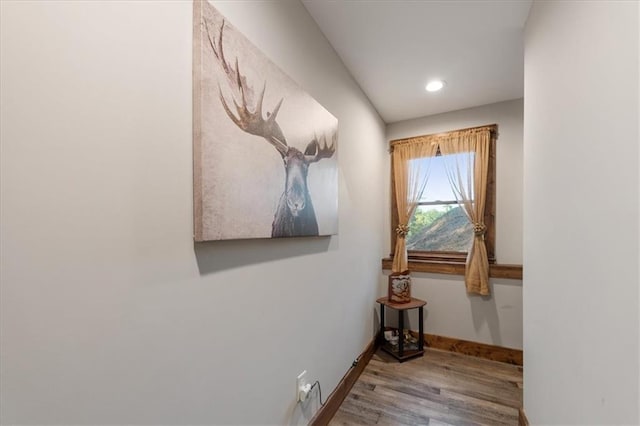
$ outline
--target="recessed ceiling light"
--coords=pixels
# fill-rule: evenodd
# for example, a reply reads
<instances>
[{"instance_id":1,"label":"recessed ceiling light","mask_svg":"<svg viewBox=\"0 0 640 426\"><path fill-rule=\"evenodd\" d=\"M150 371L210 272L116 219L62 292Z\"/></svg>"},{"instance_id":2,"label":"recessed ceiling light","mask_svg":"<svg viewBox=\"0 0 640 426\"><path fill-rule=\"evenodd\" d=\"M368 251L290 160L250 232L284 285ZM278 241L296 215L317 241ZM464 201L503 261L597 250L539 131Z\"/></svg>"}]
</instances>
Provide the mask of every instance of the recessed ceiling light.
<instances>
[{"instance_id":1,"label":"recessed ceiling light","mask_svg":"<svg viewBox=\"0 0 640 426\"><path fill-rule=\"evenodd\" d=\"M445 82L441 80L431 80L426 86L426 90L429 92L435 92L440 90L445 86Z\"/></svg>"}]
</instances>

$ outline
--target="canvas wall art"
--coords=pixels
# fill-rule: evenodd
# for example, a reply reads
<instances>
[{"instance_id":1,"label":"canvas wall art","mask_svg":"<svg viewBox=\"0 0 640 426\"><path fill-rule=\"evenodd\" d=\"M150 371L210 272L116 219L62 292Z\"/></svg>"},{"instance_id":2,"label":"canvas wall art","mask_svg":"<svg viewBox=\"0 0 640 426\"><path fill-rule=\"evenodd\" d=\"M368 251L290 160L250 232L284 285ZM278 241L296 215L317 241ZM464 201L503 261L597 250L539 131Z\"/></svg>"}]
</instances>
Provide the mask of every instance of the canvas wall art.
<instances>
[{"instance_id":1,"label":"canvas wall art","mask_svg":"<svg viewBox=\"0 0 640 426\"><path fill-rule=\"evenodd\" d=\"M194 9L194 236L196 241L313 236L338 234L338 167L337 158L338 120L300 87L246 38L206 0L194 0Z\"/></svg>"}]
</instances>

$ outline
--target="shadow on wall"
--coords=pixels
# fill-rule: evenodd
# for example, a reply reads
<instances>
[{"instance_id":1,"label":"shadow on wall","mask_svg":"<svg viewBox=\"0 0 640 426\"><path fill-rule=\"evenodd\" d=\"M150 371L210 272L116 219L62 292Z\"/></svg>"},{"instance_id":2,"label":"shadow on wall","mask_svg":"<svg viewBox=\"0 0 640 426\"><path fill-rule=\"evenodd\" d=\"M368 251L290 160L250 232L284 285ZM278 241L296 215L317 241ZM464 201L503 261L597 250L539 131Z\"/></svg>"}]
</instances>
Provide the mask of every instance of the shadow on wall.
<instances>
[{"instance_id":1,"label":"shadow on wall","mask_svg":"<svg viewBox=\"0 0 640 426\"><path fill-rule=\"evenodd\" d=\"M373 334L372 338L376 338L378 334L381 329L380 317L379 308L380 310L379 304L376 303L376 305L373 309L372 316L372 321L374 325L373 328Z\"/></svg>"},{"instance_id":2,"label":"shadow on wall","mask_svg":"<svg viewBox=\"0 0 640 426\"><path fill-rule=\"evenodd\" d=\"M200 275L205 275L225 270L299 256L328 252L332 237L326 236L324 237L309 237L274 239L231 240L194 243L194 250Z\"/></svg>"},{"instance_id":3,"label":"shadow on wall","mask_svg":"<svg viewBox=\"0 0 640 426\"><path fill-rule=\"evenodd\" d=\"M299 426L308 425L310 421L320 408L321 408L319 391L316 386L307 397L307 398L304 402L294 403L290 408L289 412L291 413L289 417L288 425L294 425ZM326 400L327 396L325 393L322 398Z\"/></svg>"},{"instance_id":4,"label":"shadow on wall","mask_svg":"<svg viewBox=\"0 0 640 426\"><path fill-rule=\"evenodd\" d=\"M500 329L500 322L497 309L495 296L495 282L490 282L491 292L491 296L468 295L473 321L475 331L478 332L485 323L490 332L492 344L502 347L502 341ZM507 280L498 282L501 285L517 285L511 283Z\"/></svg>"}]
</instances>

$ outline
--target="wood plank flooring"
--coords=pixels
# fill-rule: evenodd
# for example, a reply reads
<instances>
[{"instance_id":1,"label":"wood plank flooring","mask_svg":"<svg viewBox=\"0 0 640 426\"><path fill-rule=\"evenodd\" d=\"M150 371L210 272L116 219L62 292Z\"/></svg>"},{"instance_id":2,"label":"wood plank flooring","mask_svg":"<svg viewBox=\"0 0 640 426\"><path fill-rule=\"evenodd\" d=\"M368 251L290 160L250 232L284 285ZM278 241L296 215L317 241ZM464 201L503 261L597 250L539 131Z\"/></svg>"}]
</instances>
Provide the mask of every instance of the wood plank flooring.
<instances>
[{"instance_id":1,"label":"wood plank flooring","mask_svg":"<svg viewBox=\"0 0 640 426\"><path fill-rule=\"evenodd\" d=\"M522 367L434 349L426 348L424 356L401 364L379 348L329 424L333 426L342 425L480 425L518 425L518 410L522 405Z\"/></svg>"}]
</instances>

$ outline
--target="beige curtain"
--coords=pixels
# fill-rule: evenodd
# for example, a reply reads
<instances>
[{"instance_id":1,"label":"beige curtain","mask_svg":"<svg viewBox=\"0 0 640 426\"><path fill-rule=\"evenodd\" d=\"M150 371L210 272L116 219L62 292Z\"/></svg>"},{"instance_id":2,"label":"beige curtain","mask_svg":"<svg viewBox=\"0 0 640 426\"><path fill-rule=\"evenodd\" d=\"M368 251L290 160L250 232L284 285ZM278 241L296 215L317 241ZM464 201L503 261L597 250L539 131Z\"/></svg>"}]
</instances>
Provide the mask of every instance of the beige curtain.
<instances>
[{"instance_id":1,"label":"beige curtain","mask_svg":"<svg viewBox=\"0 0 640 426\"><path fill-rule=\"evenodd\" d=\"M444 158L445 168L458 202L463 206L464 210L474 229L474 239L466 260L465 280L467 292L483 295L490 295L489 280L489 267L487 251L484 237L487 229L484 220L487 181L488 177L489 152L491 133L489 129L476 130L457 132L446 138L439 141L440 151ZM452 154L471 153L474 155L454 155Z\"/></svg>"},{"instance_id":2,"label":"beige curtain","mask_svg":"<svg viewBox=\"0 0 640 426\"><path fill-rule=\"evenodd\" d=\"M406 243L405 239L409 229L408 224L424 191L428 180L431 158L435 156L437 151L437 143L429 138L415 138L410 142L393 145L392 157L394 172L394 178L399 224L395 230L397 235L395 250L392 267L392 272L403 272L408 270ZM414 159L423 159L420 161L410 161Z\"/></svg>"}]
</instances>

